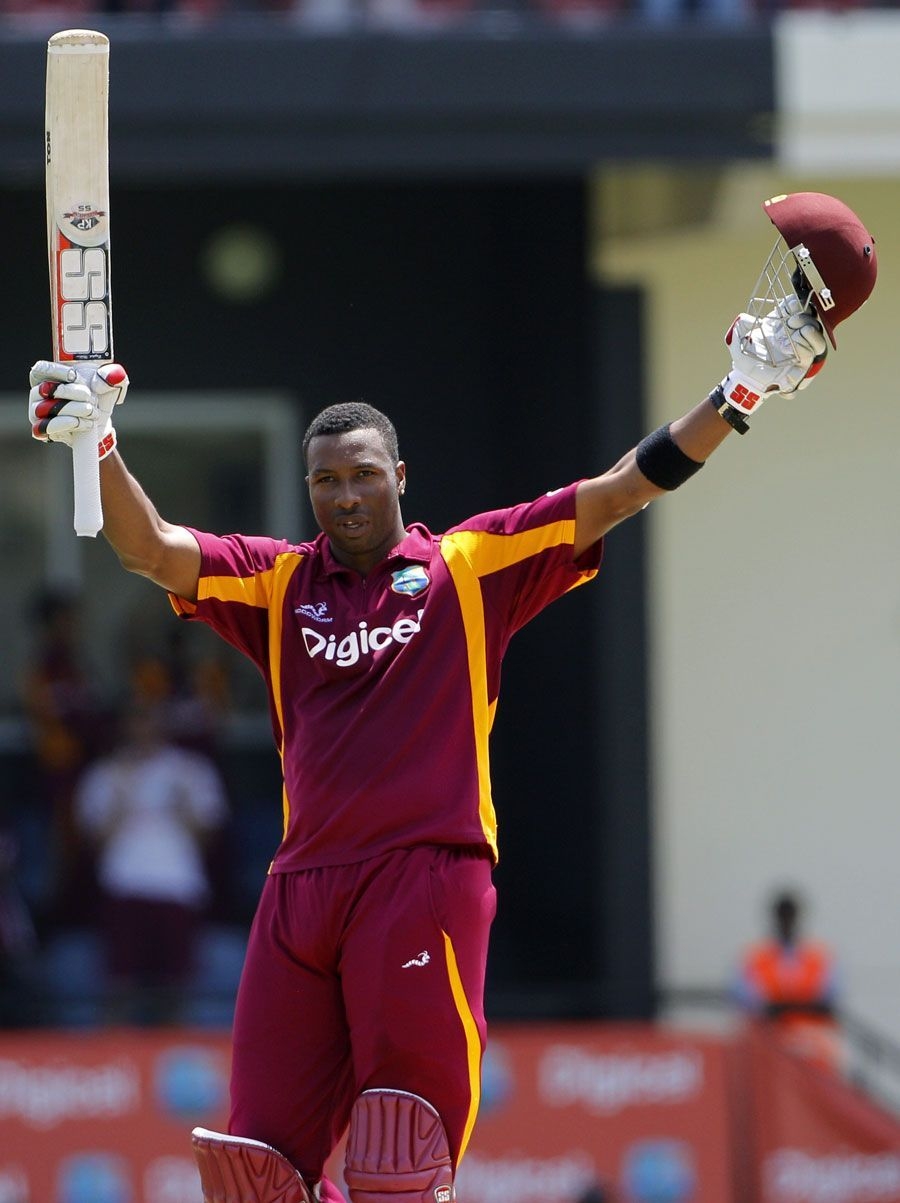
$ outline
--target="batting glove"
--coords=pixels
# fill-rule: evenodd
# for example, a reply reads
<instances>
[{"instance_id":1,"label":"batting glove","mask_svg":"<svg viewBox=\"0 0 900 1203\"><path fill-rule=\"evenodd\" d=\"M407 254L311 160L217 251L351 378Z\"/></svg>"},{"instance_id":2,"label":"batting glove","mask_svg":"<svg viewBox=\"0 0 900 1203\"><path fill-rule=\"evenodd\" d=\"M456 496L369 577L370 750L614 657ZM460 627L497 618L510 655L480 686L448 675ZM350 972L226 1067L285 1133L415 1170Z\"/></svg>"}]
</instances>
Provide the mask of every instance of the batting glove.
<instances>
[{"instance_id":1,"label":"batting glove","mask_svg":"<svg viewBox=\"0 0 900 1203\"><path fill-rule=\"evenodd\" d=\"M798 298L792 297L779 302L776 308L763 318L740 313L724 337L732 356L732 369L721 384L725 401L745 417L755 412L769 394L791 395L807 387L826 361L827 343L823 330L812 309L804 307Z\"/></svg>"},{"instance_id":2,"label":"batting glove","mask_svg":"<svg viewBox=\"0 0 900 1203\"><path fill-rule=\"evenodd\" d=\"M33 437L43 442L58 442L71 446L73 438L91 430L97 441L99 459L105 458L116 445L116 435L112 423L112 411L124 402L129 382L126 370L115 362L97 367L87 363L71 364L39 361L30 370L29 416Z\"/></svg>"}]
</instances>

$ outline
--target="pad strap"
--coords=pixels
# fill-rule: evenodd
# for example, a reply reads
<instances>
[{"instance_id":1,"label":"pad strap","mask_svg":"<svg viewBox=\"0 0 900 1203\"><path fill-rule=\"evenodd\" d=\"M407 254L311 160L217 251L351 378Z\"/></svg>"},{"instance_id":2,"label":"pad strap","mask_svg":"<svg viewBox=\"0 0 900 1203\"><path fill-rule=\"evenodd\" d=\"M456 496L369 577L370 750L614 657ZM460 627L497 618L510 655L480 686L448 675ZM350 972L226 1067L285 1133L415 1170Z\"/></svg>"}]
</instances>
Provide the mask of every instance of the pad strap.
<instances>
[{"instance_id":1,"label":"pad strap","mask_svg":"<svg viewBox=\"0 0 900 1203\"><path fill-rule=\"evenodd\" d=\"M315 1203L313 1195L294 1166L278 1151L260 1141L217 1133L198 1127L192 1131L192 1146L200 1174L204 1203Z\"/></svg>"},{"instance_id":2,"label":"pad strap","mask_svg":"<svg viewBox=\"0 0 900 1203\"><path fill-rule=\"evenodd\" d=\"M447 1136L439 1114L433 1106L417 1095L399 1090L373 1089L362 1092L352 1111L346 1153L345 1178L353 1203L385 1203L394 1198L410 1203L453 1203L455 1196L451 1158Z\"/></svg>"}]
</instances>

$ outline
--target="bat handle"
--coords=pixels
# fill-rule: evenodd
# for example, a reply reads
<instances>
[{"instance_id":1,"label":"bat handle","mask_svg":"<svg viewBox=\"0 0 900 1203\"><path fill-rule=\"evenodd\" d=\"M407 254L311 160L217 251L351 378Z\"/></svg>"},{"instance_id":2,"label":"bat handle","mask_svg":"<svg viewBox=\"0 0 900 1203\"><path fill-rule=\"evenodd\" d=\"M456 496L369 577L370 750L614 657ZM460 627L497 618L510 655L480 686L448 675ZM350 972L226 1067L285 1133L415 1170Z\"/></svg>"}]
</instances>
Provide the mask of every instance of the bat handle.
<instances>
[{"instance_id":1,"label":"bat handle","mask_svg":"<svg viewBox=\"0 0 900 1203\"><path fill-rule=\"evenodd\" d=\"M91 429L72 439L74 498L74 529L78 536L96 537L103 525L99 470L99 459L95 433Z\"/></svg>"}]
</instances>

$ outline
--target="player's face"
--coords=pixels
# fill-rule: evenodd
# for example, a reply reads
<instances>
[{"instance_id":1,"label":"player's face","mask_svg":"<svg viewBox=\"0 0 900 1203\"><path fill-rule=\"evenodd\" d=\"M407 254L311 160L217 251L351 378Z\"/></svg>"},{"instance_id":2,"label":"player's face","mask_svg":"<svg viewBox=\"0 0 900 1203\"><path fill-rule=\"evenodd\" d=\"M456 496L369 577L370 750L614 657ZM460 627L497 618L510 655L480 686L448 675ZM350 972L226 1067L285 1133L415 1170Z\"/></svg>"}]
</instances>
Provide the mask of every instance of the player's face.
<instances>
[{"instance_id":1,"label":"player's face","mask_svg":"<svg viewBox=\"0 0 900 1203\"><path fill-rule=\"evenodd\" d=\"M405 476L405 464L392 462L378 431L365 429L340 434L314 437L308 447L308 488L316 520L330 542L334 555L341 562L365 574L405 536L399 501Z\"/></svg>"}]
</instances>

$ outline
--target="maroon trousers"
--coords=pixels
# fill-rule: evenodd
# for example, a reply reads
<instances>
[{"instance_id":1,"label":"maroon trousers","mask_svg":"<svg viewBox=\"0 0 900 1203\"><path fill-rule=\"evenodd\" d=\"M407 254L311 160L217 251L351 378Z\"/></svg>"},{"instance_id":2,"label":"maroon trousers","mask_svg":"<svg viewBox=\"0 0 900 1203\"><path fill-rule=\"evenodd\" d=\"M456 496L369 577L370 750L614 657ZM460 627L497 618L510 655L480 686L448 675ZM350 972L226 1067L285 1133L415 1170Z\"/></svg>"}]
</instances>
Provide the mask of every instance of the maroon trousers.
<instances>
[{"instance_id":1,"label":"maroon trousers","mask_svg":"<svg viewBox=\"0 0 900 1203\"><path fill-rule=\"evenodd\" d=\"M428 1100L442 1116L455 1166L467 1144L479 1103L481 1059L485 1041L483 998L489 929L496 910L490 862L480 850L425 847L394 852L356 864L269 875L251 931L234 1020L230 1133L267 1142L285 1155L311 1184L322 1177L324 1163L346 1128L353 1103L362 1090L381 1087L410 1091Z\"/></svg>"}]
</instances>

